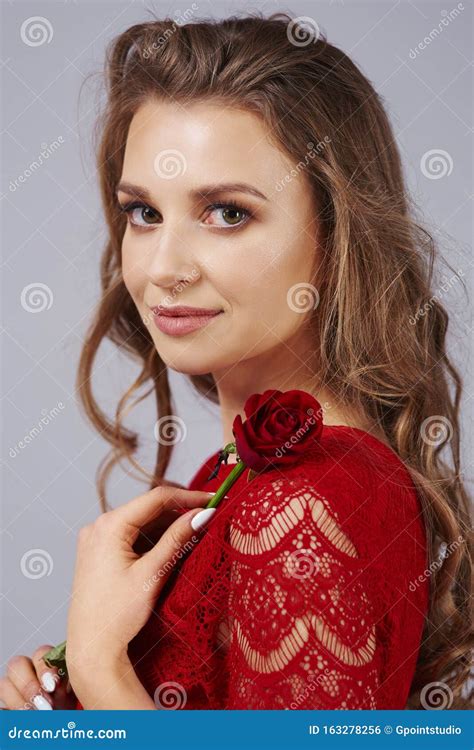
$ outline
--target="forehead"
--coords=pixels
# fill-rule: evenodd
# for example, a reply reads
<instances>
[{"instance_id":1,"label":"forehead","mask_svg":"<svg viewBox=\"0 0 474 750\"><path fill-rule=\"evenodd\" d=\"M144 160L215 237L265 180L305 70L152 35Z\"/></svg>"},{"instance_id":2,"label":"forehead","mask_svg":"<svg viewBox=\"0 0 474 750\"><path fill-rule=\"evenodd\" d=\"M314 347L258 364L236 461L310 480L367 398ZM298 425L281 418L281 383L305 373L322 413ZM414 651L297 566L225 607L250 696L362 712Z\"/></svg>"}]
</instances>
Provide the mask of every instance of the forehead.
<instances>
[{"instance_id":1,"label":"forehead","mask_svg":"<svg viewBox=\"0 0 474 750\"><path fill-rule=\"evenodd\" d=\"M157 155L166 150L178 152L176 156L184 160L187 172L207 182L225 179L244 180L250 177L264 181L268 187L293 166L292 160L271 139L271 133L264 123L256 114L221 104L205 102L182 104L173 102L150 99L137 110L130 125L127 140L124 163L124 175L133 160L134 166L153 167L153 162Z\"/></svg>"}]
</instances>

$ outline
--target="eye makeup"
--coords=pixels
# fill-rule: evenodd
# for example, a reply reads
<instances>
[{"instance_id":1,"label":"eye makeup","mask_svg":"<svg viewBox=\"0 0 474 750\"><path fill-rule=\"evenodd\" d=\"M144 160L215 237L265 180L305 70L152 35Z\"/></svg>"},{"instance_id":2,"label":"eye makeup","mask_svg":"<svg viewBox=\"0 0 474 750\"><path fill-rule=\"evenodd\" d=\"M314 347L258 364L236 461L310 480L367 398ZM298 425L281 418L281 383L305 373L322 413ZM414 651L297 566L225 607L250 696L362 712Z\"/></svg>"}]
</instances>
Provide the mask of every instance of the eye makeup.
<instances>
[{"instance_id":1,"label":"eye makeup","mask_svg":"<svg viewBox=\"0 0 474 750\"><path fill-rule=\"evenodd\" d=\"M229 200L216 202L208 205L204 210L207 217L215 211L222 211L228 209L232 212L240 214L244 218L236 224L219 225L206 223L204 225L209 226L220 231L235 231L246 225L253 216L253 213L250 208L233 199L227 199ZM134 200L123 204L119 203L119 210L127 216L127 221L133 229L143 230L148 231L148 228L163 223L159 221L145 222L143 215L144 211L149 211L157 220L162 215L146 203L140 201ZM144 220L144 223L138 223L135 213L136 211L141 212L137 214Z\"/></svg>"}]
</instances>

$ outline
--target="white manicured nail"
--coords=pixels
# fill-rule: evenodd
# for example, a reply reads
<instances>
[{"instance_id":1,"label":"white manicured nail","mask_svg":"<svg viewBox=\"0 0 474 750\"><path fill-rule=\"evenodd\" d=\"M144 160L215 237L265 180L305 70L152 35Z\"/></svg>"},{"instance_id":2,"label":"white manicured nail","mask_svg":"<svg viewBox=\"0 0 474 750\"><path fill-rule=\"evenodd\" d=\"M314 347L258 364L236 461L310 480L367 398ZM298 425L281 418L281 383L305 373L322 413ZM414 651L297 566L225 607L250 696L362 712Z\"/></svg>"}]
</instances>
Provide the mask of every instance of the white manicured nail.
<instances>
[{"instance_id":1,"label":"white manicured nail","mask_svg":"<svg viewBox=\"0 0 474 750\"><path fill-rule=\"evenodd\" d=\"M41 677L41 683L43 688L48 692L54 692L56 686L56 682L53 673L49 672L45 672Z\"/></svg>"},{"instance_id":2,"label":"white manicured nail","mask_svg":"<svg viewBox=\"0 0 474 750\"><path fill-rule=\"evenodd\" d=\"M41 695L37 695L33 697L32 701L38 710L52 710L52 707L48 701Z\"/></svg>"},{"instance_id":3,"label":"white manicured nail","mask_svg":"<svg viewBox=\"0 0 474 750\"><path fill-rule=\"evenodd\" d=\"M205 527L208 522L214 514L217 508L209 508L201 511L192 518L191 523L192 528L196 531L198 531Z\"/></svg>"}]
</instances>

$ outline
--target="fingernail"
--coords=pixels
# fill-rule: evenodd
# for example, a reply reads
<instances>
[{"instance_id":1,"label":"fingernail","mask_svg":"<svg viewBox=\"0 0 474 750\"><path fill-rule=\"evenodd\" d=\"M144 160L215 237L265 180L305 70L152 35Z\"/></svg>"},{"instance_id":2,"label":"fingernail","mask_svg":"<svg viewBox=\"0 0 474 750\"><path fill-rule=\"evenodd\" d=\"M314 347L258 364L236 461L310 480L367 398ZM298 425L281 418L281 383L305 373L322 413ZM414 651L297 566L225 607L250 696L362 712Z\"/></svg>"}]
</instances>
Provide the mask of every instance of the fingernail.
<instances>
[{"instance_id":1,"label":"fingernail","mask_svg":"<svg viewBox=\"0 0 474 750\"><path fill-rule=\"evenodd\" d=\"M45 672L41 677L41 683L43 688L48 692L54 692L56 687L56 683L55 676L50 672Z\"/></svg>"},{"instance_id":2,"label":"fingernail","mask_svg":"<svg viewBox=\"0 0 474 750\"><path fill-rule=\"evenodd\" d=\"M32 700L33 704L35 705L38 710L52 710L52 706L50 704L43 696L38 694L39 695L34 696Z\"/></svg>"},{"instance_id":3,"label":"fingernail","mask_svg":"<svg viewBox=\"0 0 474 750\"><path fill-rule=\"evenodd\" d=\"M191 525L194 530L198 531L205 527L208 522L212 517L216 510L216 508L209 508L201 511L194 516L191 521Z\"/></svg>"}]
</instances>

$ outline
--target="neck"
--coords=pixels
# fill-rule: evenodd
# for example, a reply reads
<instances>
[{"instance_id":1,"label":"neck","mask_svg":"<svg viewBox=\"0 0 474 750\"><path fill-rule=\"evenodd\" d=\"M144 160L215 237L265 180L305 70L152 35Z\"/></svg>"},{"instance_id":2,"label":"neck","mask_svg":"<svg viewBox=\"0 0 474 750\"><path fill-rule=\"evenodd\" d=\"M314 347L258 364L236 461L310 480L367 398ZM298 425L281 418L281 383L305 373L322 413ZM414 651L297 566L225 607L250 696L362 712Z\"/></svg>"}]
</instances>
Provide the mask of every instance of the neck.
<instances>
[{"instance_id":1,"label":"neck","mask_svg":"<svg viewBox=\"0 0 474 750\"><path fill-rule=\"evenodd\" d=\"M296 389L303 390L313 395L321 405L324 424L347 424L351 419L350 413L339 404L336 396L327 388L322 388L315 373L315 368L300 360L292 368L288 367L289 351L285 350L278 353L273 352L266 357L267 362L262 362L260 356L257 364L254 358L241 361L238 365L213 373L219 397L223 439L222 446L234 441L232 430L233 422L238 413L245 420L244 404L250 395L272 389L283 391ZM229 463L235 463L235 454L229 457Z\"/></svg>"}]
</instances>

